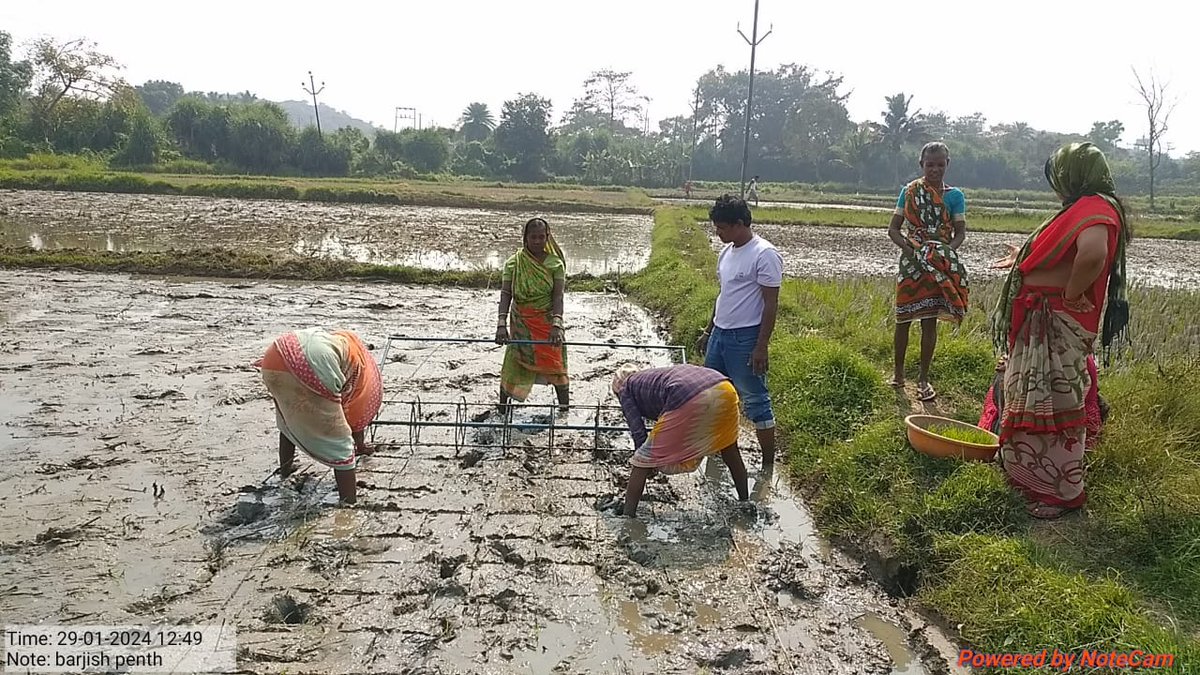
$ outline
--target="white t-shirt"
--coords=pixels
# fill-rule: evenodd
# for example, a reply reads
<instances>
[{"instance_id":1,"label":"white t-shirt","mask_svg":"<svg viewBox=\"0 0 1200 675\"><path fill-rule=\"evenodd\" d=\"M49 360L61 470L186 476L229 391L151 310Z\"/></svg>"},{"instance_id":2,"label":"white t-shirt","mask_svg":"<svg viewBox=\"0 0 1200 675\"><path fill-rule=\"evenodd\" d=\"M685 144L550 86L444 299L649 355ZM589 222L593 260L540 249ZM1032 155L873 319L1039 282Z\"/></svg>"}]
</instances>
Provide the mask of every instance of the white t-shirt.
<instances>
[{"instance_id":1,"label":"white t-shirt","mask_svg":"<svg viewBox=\"0 0 1200 675\"><path fill-rule=\"evenodd\" d=\"M747 243L739 247L729 243L719 252L717 268L720 290L716 303L714 323L716 327L727 330L759 325L762 320L764 304L760 287L780 287L782 283L783 265L781 256L773 244L755 234Z\"/></svg>"}]
</instances>

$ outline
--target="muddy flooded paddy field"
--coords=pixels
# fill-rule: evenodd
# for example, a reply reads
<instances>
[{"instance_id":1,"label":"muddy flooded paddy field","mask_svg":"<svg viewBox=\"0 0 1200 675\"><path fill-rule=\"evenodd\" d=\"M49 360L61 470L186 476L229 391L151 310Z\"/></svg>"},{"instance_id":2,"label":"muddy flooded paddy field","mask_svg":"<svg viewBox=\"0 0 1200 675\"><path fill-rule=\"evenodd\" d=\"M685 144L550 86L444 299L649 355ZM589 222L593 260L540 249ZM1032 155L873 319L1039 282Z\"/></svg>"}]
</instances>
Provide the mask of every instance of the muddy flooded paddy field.
<instances>
[{"instance_id":1,"label":"muddy flooded paddy field","mask_svg":"<svg viewBox=\"0 0 1200 675\"><path fill-rule=\"evenodd\" d=\"M825 278L844 278L854 276L895 276L899 253L883 228L857 228L763 224L754 226L754 230L776 245L783 255L785 270L787 275ZM1162 239L1135 238L1127 249L1127 271L1131 283L1157 287L1195 289L1200 287L1200 242ZM1022 245L1026 236L1018 234L969 232L959 252L972 280L1002 277L1003 271L990 269L991 262L1005 256L1008 250L1005 244ZM713 233L709 235L716 250L722 245ZM702 222L701 226L711 230L711 225Z\"/></svg>"},{"instance_id":2,"label":"muddy flooded paddy field","mask_svg":"<svg viewBox=\"0 0 1200 675\"><path fill-rule=\"evenodd\" d=\"M521 245L521 227L530 217L545 216L567 256L569 273L629 273L644 268L650 253L651 216L580 213L544 213L464 208L334 204L273 200L255 200L178 196L0 190L0 243L42 249L78 248L105 251L154 251L211 247L343 259L360 262L455 270L496 269Z\"/></svg>"},{"instance_id":3,"label":"muddy flooded paddy field","mask_svg":"<svg viewBox=\"0 0 1200 675\"><path fill-rule=\"evenodd\" d=\"M371 284L253 283L90 274L0 271L5 339L0 357L0 616L8 623L230 622L237 628L240 672L545 673L943 673L951 647L937 630L876 587L863 567L822 543L803 504L788 492L785 477L762 471L755 451L747 452L753 499L740 505L722 463L711 463L692 474L651 480L636 521L607 510L628 476L628 434L558 431L553 442L536 426L551 415L553 389L540 387L520 412L507 449L485 428L458 438L450 428L426 428L415 441L404 427L376 427L377 454L360 465L360 502L354 509L336 506L332 474L301 454L296 475L278 479L273 408L252 363L279 332L311 325L355 329L380 357L388 335L486 336L493 330L494 292ZM422 400L418 420L492 419L502 352L495 345L391 342L383 367L387 419L412 420L412 401ZM566 312L569 340L663 344L645 312L611 295L568 294ZM663 351L581 346L570 351L573 408L562 420L582 427L595 422L596 404L612 405L607 378L621 362L667 363ZM618 412L601 409L603 425L622 425Z\"/></svg>"}]
</instances>

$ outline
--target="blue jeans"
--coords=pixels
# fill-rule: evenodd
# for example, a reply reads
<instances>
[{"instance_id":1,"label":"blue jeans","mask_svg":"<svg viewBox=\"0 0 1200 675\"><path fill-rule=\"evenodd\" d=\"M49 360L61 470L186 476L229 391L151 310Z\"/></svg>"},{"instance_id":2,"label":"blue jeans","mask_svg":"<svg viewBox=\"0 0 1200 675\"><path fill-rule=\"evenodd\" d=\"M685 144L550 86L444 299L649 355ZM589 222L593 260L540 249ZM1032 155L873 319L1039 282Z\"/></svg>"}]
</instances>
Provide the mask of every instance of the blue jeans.
<instances>
[{"instance_id":1,"label":"blue jeans","mask_svg":"<svg viewBox=\"0 0 1200 675\"><path fill-rule=\"evenodd\" d=\"M751 364L751 355L756 345L760 326L747 327L727 330L715 326L709 339L705 356L704 366L716 370L729 377L738 393L744 413L759 430L773 428L775 423L765 374L761 375L754 374Z\"/></svg>"}]
</instances>

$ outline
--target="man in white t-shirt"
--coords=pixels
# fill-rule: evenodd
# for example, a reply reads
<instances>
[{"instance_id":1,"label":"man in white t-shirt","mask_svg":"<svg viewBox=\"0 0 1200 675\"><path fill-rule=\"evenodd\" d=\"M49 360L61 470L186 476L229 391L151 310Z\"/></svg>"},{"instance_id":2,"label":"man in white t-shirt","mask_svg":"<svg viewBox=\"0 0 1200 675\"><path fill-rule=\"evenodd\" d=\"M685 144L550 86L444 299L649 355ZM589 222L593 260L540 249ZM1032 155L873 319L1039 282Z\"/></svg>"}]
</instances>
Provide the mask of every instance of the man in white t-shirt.
<instances>
[{"instance_id":1,"label":"man in white t-shirt","mask_svg":"<svg viewBox=\"0 0 1200 675\"><path fill-rule=\"evenodd\" d=\"M720 290L710 324L698 339L697 348L705 358L704 365L728 376L737 390L745 414L754 423L765 465L773 464L775 452L775 422L766 380L768 365L768 347L775 323L783 268L781 255L770 242L754 234L751 229L751 212L744 199L728 194L718 199L710 211L710 218L721 241L726 244L719 253L717 267Z\"/></svg>"}]
</instances>

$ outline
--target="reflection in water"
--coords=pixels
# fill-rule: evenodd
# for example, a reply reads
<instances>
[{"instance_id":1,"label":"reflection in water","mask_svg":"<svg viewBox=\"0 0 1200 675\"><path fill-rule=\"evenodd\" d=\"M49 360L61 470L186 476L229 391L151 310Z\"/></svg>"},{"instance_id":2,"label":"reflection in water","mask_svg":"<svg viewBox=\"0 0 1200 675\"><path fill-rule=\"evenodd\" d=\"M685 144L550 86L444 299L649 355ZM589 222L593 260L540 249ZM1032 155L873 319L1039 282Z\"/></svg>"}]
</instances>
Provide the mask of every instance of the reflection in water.
<instances>
[{"instance_id":1,"label":"reflection in water","mask_svg":"<svg viewBox=\"0 0 1200 675\"><path fill-rule=\"evenodd\" d=\"M679 641L675 635L664 632L656 632L652 627L647 625L646 619L642 616L640 606L635 602L626 600L619 603L618 625L631 636L634 646L644 653L649 654L661 653L677 646Z\"/></svg>"},{"instance_id":2,"label":"reflection in water","mask_svg":"<svg viewBox=\"0 0 1200 675\"><path fill-rule=\"evenodd\" d=\"M750 475L751 500L769 513L756 529L763 542L773 547L777 547L784 542L799 544L806 555L816 558L826 557L830 551L829 543L819 536L813 519L806 506L791 490L785 473L766 468ZM705 460L706 481L713 481L721 492L732 493L734 488L729 472L719 458L711 457Z\"/></svg>"},{"instance_id":3,"label":"reflection in water","mask_svg":"<svg viewBox=\"0 0 1200 675\"><path fill-rule=\"evenodd\" d=\"M349 539L357 530L358 524L356 520L356 514L359 512L349 509L340 508L334 511L331 535L334 539L344 540Z\"/></svg>"},{"instance_id":4,"label":"reflection in water","mask_svg":"<svg viewBox=\"0 0 1200 675\"><path fill-rule=\"evenodd\" d=\"M394 264L458 270L498 269L521 245L521 226L533 213L479 209L349 205L148 195L92 194L12 191L2 195L7 221L0 233L0 243L44 249L78 248L109 251L152 251L217 247L266 253L284 253L378 264ZM567 258L568 274L635 272L648 262L651 220L648 216L609 214L552 214L546 216Z\"/></svg>"},{"instance_id":5,"label":"reflection in water","mask_svg":"<svg viewBox=\"0 0 1200 675\"><path fill-rule=\"evenodd\" d=\"M893 663L892 675L926 675L928 671L910 648L904 631L896 625L884 620L874 613L868 612L856 621L858 625L869 632L884 645Z\"/></svg>"},{"instance_id":6,"label":"reflection in water","mask_svg":"<svg viewBox=\"0 0 1200 675\"><path fill-rule=\"evenodd\" d=\"M36 250L71 249L101 250L109 252L123 252L127 250L121 238L110 233L85 234L81 233L68 233L62 234L50 231L33 231L25 235L26 241L25 245ZM152 242L147 241L133 250L157 251L163 249ZM3 243L14 243L20 235L14 234L4 237Z\"/></svg>"},{"instance_id":7,"label":"reflection in water","mask_svg":"<svg viewBox=\"0 0 1200 675\"><path fill-rule=\"evenodd\" d=\"M721 622L722 616L720 611L708 604L704 603L694 603L693 607L695 614L697 624L702 627L711 627L716 626Z\"/></svg>"}]
</instances>

